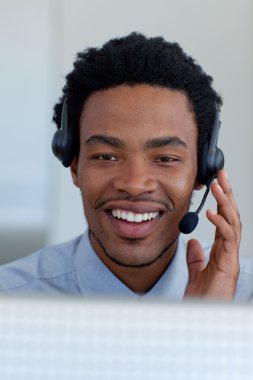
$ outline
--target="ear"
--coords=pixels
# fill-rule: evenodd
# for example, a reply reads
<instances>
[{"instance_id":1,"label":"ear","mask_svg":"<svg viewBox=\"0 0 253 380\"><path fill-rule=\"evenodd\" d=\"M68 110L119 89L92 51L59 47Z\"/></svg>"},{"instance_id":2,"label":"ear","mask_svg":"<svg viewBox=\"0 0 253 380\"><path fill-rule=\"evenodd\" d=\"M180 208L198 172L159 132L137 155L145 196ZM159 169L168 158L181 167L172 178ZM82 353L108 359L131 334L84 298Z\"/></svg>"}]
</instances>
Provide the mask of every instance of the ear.
<instances>
[{"instance_id":1,"label":"ear","mask_svg":"<svg viewBox=\"0 0 253 380\"><path fill-rule=\"evenodd\" d=\"M76 187L79 187L78 176L78 158L76 157L75 156L72 162L70 167L71 171L72 178L73 182Z\"/></svg>"}]
</instances>

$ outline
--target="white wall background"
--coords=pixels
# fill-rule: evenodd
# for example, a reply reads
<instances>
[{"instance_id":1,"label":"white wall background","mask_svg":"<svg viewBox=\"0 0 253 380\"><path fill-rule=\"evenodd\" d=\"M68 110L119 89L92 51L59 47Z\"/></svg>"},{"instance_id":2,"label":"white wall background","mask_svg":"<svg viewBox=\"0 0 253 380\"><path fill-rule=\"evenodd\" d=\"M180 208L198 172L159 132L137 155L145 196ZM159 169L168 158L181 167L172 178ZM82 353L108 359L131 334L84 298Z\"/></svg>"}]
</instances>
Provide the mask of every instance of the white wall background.
<instances>
[{"instance_id":1,"label":"white wall background","mask_svg":"<svg viewBox=\"0 0 253 380\"><path fill-rule=\"evenodd\" d=\"M0 160L2 169L0 173L0 232L2 261L10 260L22 254L28 253L40 245L57 243L73 237L82 232L85 227L80 196L76 188L72 185L69 171L63 168L53 157L50 146L54 128L51 122L53 104L61 93L65 75L72 69L72 63L77 52L89 46L101 45L110 38L125 35L132 31L139 31L149 36L162 35L168 40L179 42L186 51L198 60L201 65L214 79L214 85L223 97L222 126L219 143L225 154L226 166L242 218L243 226L242 254L253 255L252 211L251 190L253 186L251 146L253 139L252 118L251 114L253 95L253 5L252 0L176 0L130 0L126 1L112 0L101 1L97 0L0 0L0 40L1 44L0 77L1 90L0 95L1 119ZM200 239L209 241L213 239L214 230L206 220L204 211L201 211L199 228L192 234ZM210 197L205 208L215 206ZM194 197L194 209L198 207L197 201L200 197Z\"/></svg>"}]
</instances>

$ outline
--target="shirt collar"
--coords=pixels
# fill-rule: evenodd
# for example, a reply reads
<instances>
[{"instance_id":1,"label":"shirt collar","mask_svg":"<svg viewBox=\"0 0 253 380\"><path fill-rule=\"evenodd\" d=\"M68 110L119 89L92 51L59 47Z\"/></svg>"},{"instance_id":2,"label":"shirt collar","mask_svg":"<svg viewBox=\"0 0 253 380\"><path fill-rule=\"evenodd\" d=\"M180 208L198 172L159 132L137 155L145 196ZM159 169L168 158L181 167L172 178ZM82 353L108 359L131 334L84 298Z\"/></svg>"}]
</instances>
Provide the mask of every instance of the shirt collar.
<instances>
[{"instance_id":1,"label":"shirt collar","mask_svg":"<svg viewBox=\"0 0 253 380\"><path fill-rule=\"evenodd\" d=\"M159 280L148 293L141 296L133 292L110 271L99 258L92 247L90 242L88 230L86 230L77 247L75 259L77 281L82 294L87 295L104 295L120 297L121 296L127 296L133 298L140 299L156 297L164 297L176 300L182 300L188 277L186 261L186 245L181 236L179 237L177 250L175 256L166 270Z\"/></svg>"}]
</instances>

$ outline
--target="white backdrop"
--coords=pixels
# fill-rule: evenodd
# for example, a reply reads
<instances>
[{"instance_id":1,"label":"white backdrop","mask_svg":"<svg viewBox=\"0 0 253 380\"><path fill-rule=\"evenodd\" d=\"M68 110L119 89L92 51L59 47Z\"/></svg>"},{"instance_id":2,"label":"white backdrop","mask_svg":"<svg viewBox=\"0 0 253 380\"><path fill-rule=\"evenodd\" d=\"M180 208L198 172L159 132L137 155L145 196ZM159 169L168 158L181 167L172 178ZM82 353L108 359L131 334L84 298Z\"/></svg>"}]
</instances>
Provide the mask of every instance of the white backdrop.
<instances>
[{"instance_id":1,"label":"white backdrop","mask_svg":"<svg viewBox=\"0 0 253 380\"><path fill-rule=\"evenodd\" d=\"M214 85L225 100L221 116L222 124L219 143L225 154L226 166L240 211L243 224L243 237L241 253L252 256L253 239L251 217L253 209L251 202L251 190L253 183L251 172L253 161L251 154L251 144L253 140L253 130L251 126L251 112L253 96L253 4L251 0L190 0L155 0L130 0L126 1L110 0L103 1L97 0L35 0L0 0L0 18L1 62L0 78L1 88L1 132L0 151L2 167L0 181L0 226L2 230L17 230L26 224L28 230L33 227L46 231L44 244L52 244L67 240L82 232L85 226L79 192L72 184L69 171L63 168L52 156L50 146L54 128L50 121L52 116L52 106L60 95L65 76L72 68L72 63L77 52L87 47L100 45L110 38L121 36L133 31L139 31L149 36L160 35L171 41L178 41L185 51L197 59L206 72L214 77ZM193 236L209 241L213 238L213 230L202 211L200 217L201 221ZM198 207L199 195L194 198L194 209ZM209 197L206 207L216 207ZM20 249L17 241L17 251Z\"/></svg>"}]
</instances>

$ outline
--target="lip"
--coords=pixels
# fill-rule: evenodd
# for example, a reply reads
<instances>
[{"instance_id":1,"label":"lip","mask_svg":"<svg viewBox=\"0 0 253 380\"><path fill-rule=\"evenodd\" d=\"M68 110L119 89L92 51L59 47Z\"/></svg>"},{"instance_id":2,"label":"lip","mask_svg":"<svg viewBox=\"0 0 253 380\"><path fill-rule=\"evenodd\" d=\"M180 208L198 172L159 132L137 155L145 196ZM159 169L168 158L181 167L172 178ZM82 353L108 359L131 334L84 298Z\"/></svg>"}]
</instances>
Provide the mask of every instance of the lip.
<instances>
[{"instance_id":1,"label":"lip","mask_svg":"<svg viewBox=\"0 0 253 380\"><path fill-rule=\"evenodd\" d=\"M114 209L119 209L129 211L134 213L139 214L154 212L164 213L164 212L168 210L163 206L161 204L149 201L149 202L145 201L137 202L132 202L121 200L123 201L114 201L106 203L106 204L103 208L104 211L110 211Z\"/></svg>"},{"instance_id":2,"label":"lip","mask_svg":"<svg viewBox=\"0 0 253 380\"><path fill-rule=\"evenodd\" d=\"M131 239L144 238L151 234L156 228L161 219L163 214L159 214L159 216L151 220L138 223L133 222L129 222L125 220L114 218L108 209L105 213L106 217L107 217L111 227L115 234L121 237ZM133 211L128 208L129 211L143 213L143 211ZM150 206L149 209L150 211Z\"/></svg>"}]
</instances>

